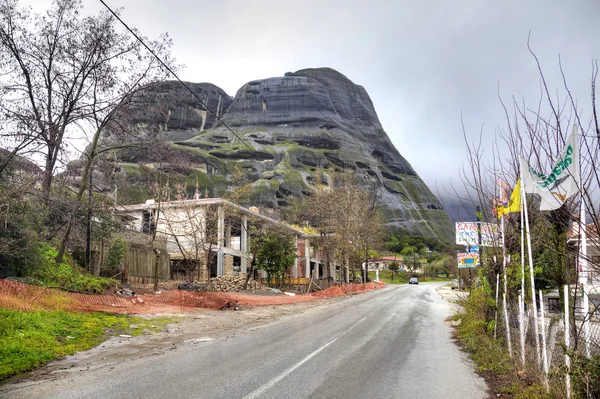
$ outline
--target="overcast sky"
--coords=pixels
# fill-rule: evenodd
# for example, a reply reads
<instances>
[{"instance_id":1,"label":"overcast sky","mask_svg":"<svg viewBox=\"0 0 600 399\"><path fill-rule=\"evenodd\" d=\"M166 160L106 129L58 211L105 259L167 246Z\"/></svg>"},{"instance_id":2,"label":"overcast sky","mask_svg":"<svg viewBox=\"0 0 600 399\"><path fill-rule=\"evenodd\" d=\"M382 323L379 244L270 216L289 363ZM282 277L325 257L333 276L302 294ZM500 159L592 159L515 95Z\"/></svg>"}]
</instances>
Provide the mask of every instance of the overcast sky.
<instances>
[{"instance_id":1,"label":"overcast sky","mask_svg":"<svg viewBox=\"0 0 600 399\"><path fill-rule=\"evenodd\" d=\"M539 98L540 82L535 61L527 50L527 37L531 30L531 45L539 58L552 88L562 88L558 67L559 53L573 93L587 106L592 59L600 58L600 0L562 1L405 0L383 1L330 0L306 1L266 0L241 1L225 0L105 0L112 8L123 7L122 16L125 22L151 38L167 31L174 41L173 56L186 66L179 76L186 81L214 83L233 96L246 81L276 76L308 67L332 67L367 89L385 130L396 147L432 189L438 184L456 180L465 155L465 147L461 125L461 111L469 138L476 139L482 126L488 145L497 127L505 125L504 113L497 97L498 86L503 97L509 101L513 95L535 104ZM96 12L104 8L99 0L85 0L86 11ZM47 8L49 0L28 0L37 9Z\"/></svg>"}]
</instances>

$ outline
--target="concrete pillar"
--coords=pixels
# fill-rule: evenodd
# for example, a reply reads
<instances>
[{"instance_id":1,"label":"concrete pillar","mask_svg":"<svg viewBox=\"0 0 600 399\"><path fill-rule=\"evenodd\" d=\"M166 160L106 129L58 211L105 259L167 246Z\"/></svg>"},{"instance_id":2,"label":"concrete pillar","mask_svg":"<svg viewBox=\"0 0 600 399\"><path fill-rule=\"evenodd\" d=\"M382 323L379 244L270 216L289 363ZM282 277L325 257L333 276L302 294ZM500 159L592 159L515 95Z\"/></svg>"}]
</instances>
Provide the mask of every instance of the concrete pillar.
<instances>
[{"instance_id":1,"label":"concrete pillar","mask_svg":"<svg viewBox=\"0 0 600 399\"><path fill-rule=\"evenodd\" d=\"M336 264L335 262L331 262L330 266L329 275L328 277L332 277L334 281L336 278Z\"/></svg>"},{"instance_id":2,"label":"concrete pillar","mask_svg":"<svg viewBox=\"0 0 600 399\"><path fill-rule=\"evenodd\" d=\"M308 278L310 277L310 243L308 239L305 239L305 277Z\"/></svg>"},{"instance_id":3,"label":"concrete pillar","mask_svg":"<svg viewBox=\"0 0 600 399\"><path fill-rule=\"evenodd\" d=\"M225 233L225 241L224 246L228 248L231 248L231 222L229 219L227 223L226 222Z\"/></svg>"},{"instance_id":4,"label":"concrete pillar","mask_svg":"<svg viewBox=\"0 0 600 399\"><path fill-rule=\"evenodd\" d=\"M218 251L217 254L217 276L223 276L224 274L224 253L221 247Z\"/></svg>"},{"instance_id":5,"label":"concrete pillar","mask_svg":"<svg viewBox=\"0 0 600 399\"><path fill-rule=\"evenodd\" d=\"M321 262L316 260L315 261L315 266L314 268L313 277L315 280L320 278L319 273L319 269Z\"/></svg>"},{"instance_id":6,"label":"concrete pillar","mask_svg":"<svg viewBox=\"0 0 600 399\"><path fill-rule=\"evenodd\" d=\"M344 270L345 268L344 275L344 280L347 285L349 282L349 256L347 252L345 255L345 261Z\"/></svg>"},{"instance_id":7,"label":"concrete pillar","mask_svg":"<svg viewBox=\"0 0 600 399\"><path fill-rule=\"evenodd\" d=\"M247 216L242 216L241 228L240 243L240 251L243 253L241 259L241 273L247 273L247 259L246 255L248 250L247 245L248 233L247 235L248 223Z\"/></svg>"},{"instance_id":8,"label":"concrete pillar","mask_svg":"<svg viewBox=\"0 0 600 399\"><path fill-rule=\"evenodd\" d=\"M225 225L224 214L224 210L222 206L219 206L217 211L218 215L218 221L217 226L218 230L217 243L218 248L217 261L217 276L223 276L224 269L224 265L223 260L224 260L223 253L222 249L224 244Z\"/></svg>"},{"instance_id":9,"label":"concrete pillar","mask_svg":"<svg viewBox=\"0 0 600 399\"><path fill-rule=\"evenodd\" d=\"M298 278L298 256L295 257L293 268L293 276L294 278ZM296 251L296 255L298 255L298 236L296 235L294 240Z\"/></svg>"}]
</instances>

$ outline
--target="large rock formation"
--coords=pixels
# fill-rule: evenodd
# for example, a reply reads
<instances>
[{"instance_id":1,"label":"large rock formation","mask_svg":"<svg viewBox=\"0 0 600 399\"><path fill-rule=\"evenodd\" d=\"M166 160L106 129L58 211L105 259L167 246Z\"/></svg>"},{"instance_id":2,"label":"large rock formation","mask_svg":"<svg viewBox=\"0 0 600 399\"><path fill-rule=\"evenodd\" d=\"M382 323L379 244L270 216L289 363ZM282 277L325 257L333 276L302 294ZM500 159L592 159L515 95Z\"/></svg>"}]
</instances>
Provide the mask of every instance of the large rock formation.
<instances>
[{"instance_id":1,"label":"large rock formation","mask_svg":"<svg viewBox=\"0 0 600 399\"><path fill-rule=\"evenodd\" d=\"M160 104L153 113L129 111L140 125L157 127L160 135L169 141L173 156L190 160L189 181L197 180L203 192L208 191L210 196L222 196L232 181L232 171L242 171L247 180L245 197L239 199L246 205L256 205L263 208L276 209L289 204L289 197L309 193L313 173L319 168L327 178L328 170L345 168L354 170L366 184L378 186L379 200L390 226L404 228L416 233L447 239L452 236L452 226L440 203L394 146L383 129L367 92L340 73L330 68L303 69L280 77L251 81L240 88L233 99L218 87L206 83L190 85L209 108L214 111L235 134L222 124L195 98L176 82L164 82L143 93L144 105L139 108L147 111L149 102ZM123 170L133 176L139 163L152 162L152 155L143 152L123 151L120 156ZM144 196L143 187L130 184L122 189L121 200L138 203Z\"/></svg>"}]
</instances>

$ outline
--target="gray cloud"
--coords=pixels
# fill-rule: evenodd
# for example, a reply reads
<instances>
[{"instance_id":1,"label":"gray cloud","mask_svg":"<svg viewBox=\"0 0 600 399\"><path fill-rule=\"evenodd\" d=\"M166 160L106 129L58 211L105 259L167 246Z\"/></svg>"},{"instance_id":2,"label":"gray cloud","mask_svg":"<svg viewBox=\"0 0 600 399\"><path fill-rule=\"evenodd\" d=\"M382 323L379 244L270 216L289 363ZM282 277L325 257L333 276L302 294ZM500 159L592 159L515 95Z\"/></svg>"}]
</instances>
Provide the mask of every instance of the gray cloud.
<instances>
[{"instance_id":1,"label":"gray cloud","mask_svg":"<svg viewBox=\"0 0 600 399\"><path fill-rule=\"evenodd\" d=\"M527 50L527 38L530 31L532 46L543 65L551 86L560 89L562 85L557 62L560 53L573 93L587 106L592 59L600 57L600 1L590 0L569 2L548 0L508 1L455 0L421 1L308 1L296 2L277 0L234 1L152 0L106 0L113 7L124 7L122 15L125 21L151 37L167 31L175 41L174 56L188 67L181 72L181 78L189 81L214 83L233 95L238 88L249 80L269 77L308 67L330 66L366 88L372 99L383 125L394 144L432 188L437 183L458 180L458 170L465 156L460 116L462 112L470 141L477 139L482 124L488 147L497 125L505 125L504 115L497 96L498 85L503 96L509 101L512 95L536 104L539 94L539 78L534 60ZM100 2L86 0L86 10L94 13L103 8ZM45 6L50 2L30 0L35 7Z\"/></svg>"}]
</instances>

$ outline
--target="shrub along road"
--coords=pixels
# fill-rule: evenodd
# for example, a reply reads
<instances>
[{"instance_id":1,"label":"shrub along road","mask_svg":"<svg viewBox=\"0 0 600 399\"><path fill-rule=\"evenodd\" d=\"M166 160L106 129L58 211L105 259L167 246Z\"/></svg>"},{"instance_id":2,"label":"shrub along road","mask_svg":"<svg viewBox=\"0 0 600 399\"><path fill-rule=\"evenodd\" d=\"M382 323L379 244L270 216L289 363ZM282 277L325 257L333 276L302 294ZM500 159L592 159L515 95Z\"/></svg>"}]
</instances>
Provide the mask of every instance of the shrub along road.
<instances>
[{"instance_id":1,"label":"shrub along road","mask_svg":"<svg viewBox=\"0 0 600 399\"><path fill-rule=\"evenodd\" d=\"M142 397L146 399L170 397L187 398L277 398L285 397L304 398L486 398L485 383L473 371L471 363L451 340L451 329L444 321L451 313L451 305L436 292L441 283L426 283L416 286L393 286L307 309L304 313L266 324L238 331L231 335L189 341L159 355L130 359L113 365L50 380L6 385L0 391L5 398L103 398Z\"/></svg>"}]
</instances>

